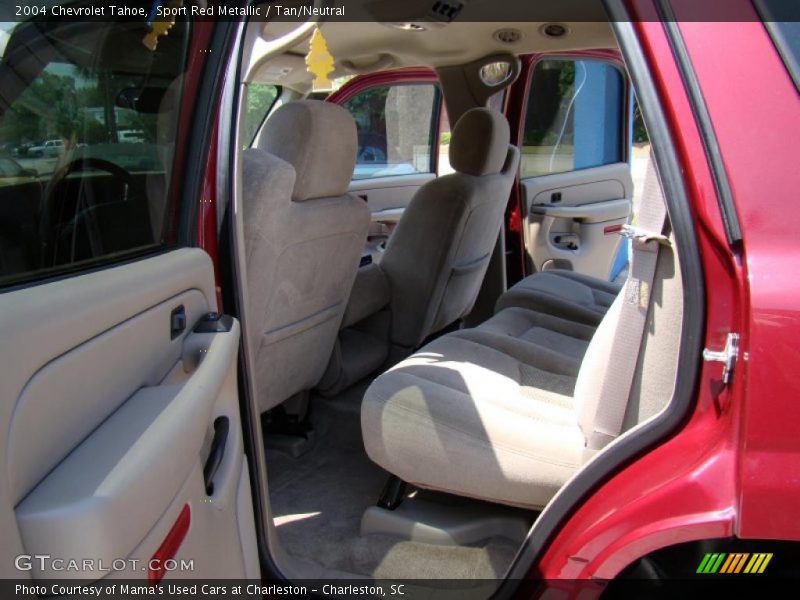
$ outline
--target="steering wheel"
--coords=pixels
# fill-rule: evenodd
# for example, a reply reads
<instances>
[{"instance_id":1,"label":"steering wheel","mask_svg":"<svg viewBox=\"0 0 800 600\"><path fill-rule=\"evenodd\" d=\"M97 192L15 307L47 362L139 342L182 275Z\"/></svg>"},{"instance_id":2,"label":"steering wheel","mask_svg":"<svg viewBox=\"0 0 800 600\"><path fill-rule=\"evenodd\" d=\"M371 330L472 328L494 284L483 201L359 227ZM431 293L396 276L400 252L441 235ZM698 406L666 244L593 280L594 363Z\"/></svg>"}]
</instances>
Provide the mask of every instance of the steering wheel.
<instances>
[{"instance_id":1,"label":"steering wheel","mask_svg":"<svg viewBox=\"0 0 800 600\"><path fill-rule=\"evenodd\" d=\"M58 192L69 175L86 170L99 170L110 174L113 179L121 183L125 190L136 188L136 183L131 173L118 165L107 160L90 157L81 157L68 162L55 172L45 189L43 197L43 206L40 229L41 239L43 241L42 256L44 266L50 266L57 263L57 241L60 227L70 220L70 216L64 213L68 210L75 221L82 210L92 208L93 204L85 204L86 193L80 192L73 204L68 202L68 198L59 196ZM75 230L73 230L73 254L75 241ZM73 227L77 230L77 223L73 223Z\"/></svg>"}]
</instances>

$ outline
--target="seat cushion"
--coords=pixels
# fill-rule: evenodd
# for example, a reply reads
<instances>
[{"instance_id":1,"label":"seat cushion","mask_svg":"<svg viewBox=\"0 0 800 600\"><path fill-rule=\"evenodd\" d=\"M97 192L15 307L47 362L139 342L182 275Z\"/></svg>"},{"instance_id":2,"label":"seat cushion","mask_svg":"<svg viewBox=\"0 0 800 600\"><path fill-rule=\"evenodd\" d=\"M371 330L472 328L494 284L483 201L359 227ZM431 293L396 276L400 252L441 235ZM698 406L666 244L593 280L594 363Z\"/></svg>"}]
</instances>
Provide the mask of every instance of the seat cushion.
<instances>
[{"instance_id":1,"label":"seat cushion","mask_svg":"<svg viewBox=\"0 0 800 600\"><path fill-rule=\"evenodd\" d=\"M616 284L571 271L556 269L536 273L517 283L499 298L496 307L497 312L510 307L519 307L549 314L577 322L595 326L599 324L621 289L621 284Z\"/></svg>"},{"instance_id":2,"label":"seat cushion","mask_svg":"<svg viewBox=\"0 0 800 600\"><path fill-rule=\"evenodd\" d=\"M573 376L577 376L580 365L596 327L527 309L512 307L501 311L476 328L459 330L451 335L477 342L514 357L524 363L536 364L551 371Z\"/></svg>"},{"instance_id":3,"label":"seat cushion","mask_svg":"<svg viewBox=\"0 0 800 600\"><path fill-rule=\"evenodd\" d=\"M516 506L539 508L545 505L577 468L582 459L584 439L577 422L573 405L574 376L547 369L559 360L543 348L530 343L526 363L510 354L473 340L459 332L441 337L377 378L367 390L362 405L362 428L366 451L372 460L404 480L419 486Z\"/></svg>"}]
</instances>

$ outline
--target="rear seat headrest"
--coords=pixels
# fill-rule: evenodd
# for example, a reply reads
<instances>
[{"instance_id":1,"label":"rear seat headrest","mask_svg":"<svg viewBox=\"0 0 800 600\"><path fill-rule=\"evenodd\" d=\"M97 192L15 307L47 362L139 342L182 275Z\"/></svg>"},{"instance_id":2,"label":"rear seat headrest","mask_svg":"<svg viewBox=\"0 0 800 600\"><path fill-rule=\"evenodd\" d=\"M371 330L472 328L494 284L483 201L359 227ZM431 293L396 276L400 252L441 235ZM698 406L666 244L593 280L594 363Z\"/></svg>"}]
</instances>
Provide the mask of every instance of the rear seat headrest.
<instances>
[{"instance_id":1,"label":"rear seat headrest","mask_svg":"<svg viewBox=\"0 0 800 600\"><path fill-rule=\"evenodd\" d=\"M296 181L291 201L300 202L312 199L344 195L349 187L356 161L357 145L357 135L355 123L349 112L340 106L316 100L289 102L277 109L267 122L259 143L260 148L291 164L296 172Z\"/></svg>"},{"instance_id":2,"label":"rear seat headrest","mask_svg":"<svg viewBox=\"0 0 800 600\"><path fill-rule=\"evenodd\" d=\"M457 122L452 133L450 148L450 161L453 168L459 172L476 176L499 173L502 169L507 157L510 139L510 132L508 122L500 112L486 108L473 108L465 113Z\"/></svg>"}]
</instances>

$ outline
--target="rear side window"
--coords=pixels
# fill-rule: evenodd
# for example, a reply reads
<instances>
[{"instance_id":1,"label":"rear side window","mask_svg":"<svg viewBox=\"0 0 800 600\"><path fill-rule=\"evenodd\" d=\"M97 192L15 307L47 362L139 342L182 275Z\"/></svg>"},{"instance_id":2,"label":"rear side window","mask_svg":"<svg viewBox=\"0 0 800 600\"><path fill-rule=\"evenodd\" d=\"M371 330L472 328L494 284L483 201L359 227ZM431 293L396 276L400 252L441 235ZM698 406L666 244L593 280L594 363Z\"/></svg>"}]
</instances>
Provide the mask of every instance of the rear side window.
<instances>
[{"instance_id":1,"label":"rear side window","mask_svg":"<svg viewBox=\"0 0 800 600\"><path fill-rule=\"evenodd\" d=\"M242 139L244 143L244 147L250 147L255 143L255 139L259 130L274 106L280 94L280 89L277 85L262 83L249 83L246 87L246 95L244 121Z\"/></svg>"},{"instance_id":2,"label":"rear side window","mask_svg":"<svg viewBox=\"0 0 800 600\"><path fill-rule=\"evenodd\" d=\"M68 268L114 259L163 245L167 213L167 195L174 152L189 24L178 21L155 45L144 43L150 29L144 22L30 22L1 24L2 35L0 70L0 285L46 276Z\"/></svg>"},{"instance_id":3,"label":"rear side window","mask_svg":"<svg viewBox=\"0 0 800 600\"><path fill-rule=\"evenodd\" d=\"M623 113L625 105L625 86L621 72L608 62L596 60L546 59L538 62L532 72L522 148L521 177L526 178L612 164L623 160Z\"/></svg>"},{"instance_id":4,"label":"rear side window","mask_svg":"<svg viewBox=\"0 0 800 600\"><path fill-rule=\"evenodd\" d=\"M358 133L358 153L353 179L362 179L433 172L433 142L440 102L438 88L432 84L399 84L372 87L359 92L345 102L343 106L350 111L356 122Z\"/></svg>"}]
</instances>

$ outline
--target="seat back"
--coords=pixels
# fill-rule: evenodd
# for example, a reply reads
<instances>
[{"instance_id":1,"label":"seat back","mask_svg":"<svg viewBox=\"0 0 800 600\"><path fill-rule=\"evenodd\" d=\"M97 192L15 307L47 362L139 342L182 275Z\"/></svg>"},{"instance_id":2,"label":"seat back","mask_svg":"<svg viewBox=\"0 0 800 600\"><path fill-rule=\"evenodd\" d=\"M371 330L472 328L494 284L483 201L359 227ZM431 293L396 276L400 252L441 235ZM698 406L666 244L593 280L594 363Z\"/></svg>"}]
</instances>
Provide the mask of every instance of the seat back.
<instances>
[{"instance_id":1,"label":"seat back","mask_svg":"<svg viewBox=\"0 0 800 600\"><path fill-rule=\"evenodd\" d=\"M424 339L468 314L476 299L498 237L503 217L519 163L519 151L509 144L509 126L500 112L484 108L475 108L465 113L454 127L450 147L450 159L455 173L437 178L420 188L405 210L403 217L389 240L380 265L391 286L391 343L410 349L418 347Z\"/></svg>"},{"instance_id":2,"label":"seat back","mask_svg":"<svg viewBox=\"0 0 800 600\"><path fill-rule=\"evenodd\" d=\"M366 203L347 192L355 163L357 142L355 122L347 111L335 105L318 101L300 101L284 105L270 117L260 138L259 147L243 152L243 212L249 303L248 336L255 365L255 377L261 411L272 408L299 392L314 387L322 376L332 350L366 239L370 219Z\"/></svg>"}]
</instances>

